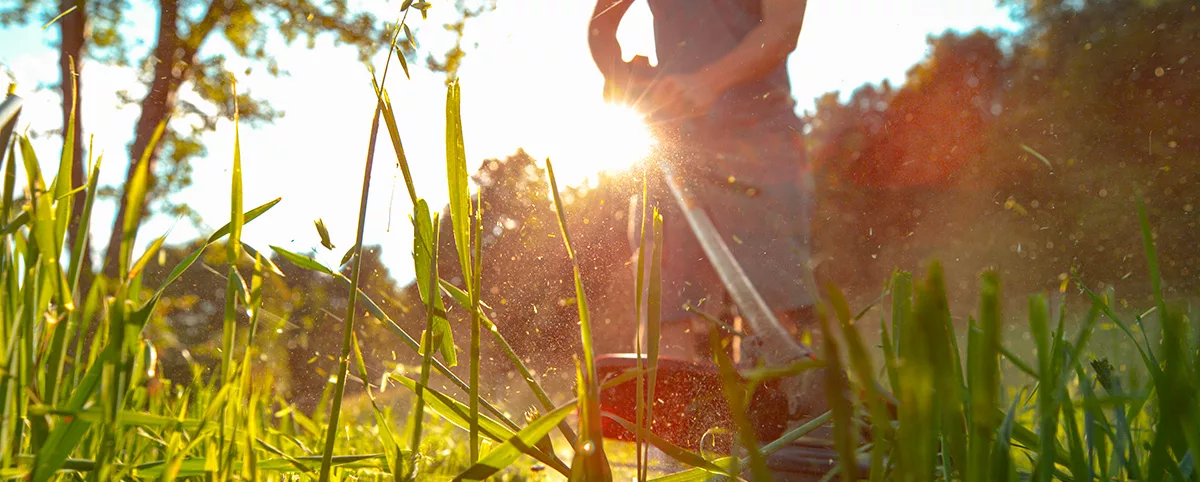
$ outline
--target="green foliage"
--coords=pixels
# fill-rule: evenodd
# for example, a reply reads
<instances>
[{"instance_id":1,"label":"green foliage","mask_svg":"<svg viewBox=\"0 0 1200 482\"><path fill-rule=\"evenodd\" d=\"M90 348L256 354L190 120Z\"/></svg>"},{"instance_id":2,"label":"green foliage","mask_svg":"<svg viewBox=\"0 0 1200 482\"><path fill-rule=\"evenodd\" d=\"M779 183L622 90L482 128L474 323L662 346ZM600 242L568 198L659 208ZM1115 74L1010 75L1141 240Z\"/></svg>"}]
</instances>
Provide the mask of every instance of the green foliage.
<instances>
[{"instance_id":1,"label":"green foliage","mask_svg":"<svg viewBox=\"0 0 1200 482\"><path fill-rule=\"evenodd\" d=\"M432 213L408 179L414 226L413 256L420 283L405 293L392 287L377 254L362 242L372 157L368 157L357 237L343 268L330 268L308 256L272 246L273 260L239 239L242 227L275 206L277 200L243 213L239 144L233 153L230 223L188 247L165 246L160 238L135 258L138 209L126 221L120 275L80 291L79 245L64 242L71 193L81 188L89 214L96 193L97 159L84 186L69 184L70 166L59 165L47 184L27 137L5 153L0 248L0 383L0 476L40 481L75 478L126 479L290 480L294 477L356 478L369 480L523 478L525 464L537 463L573 480L610 480L622 448L602 440L600 395L622 382L656 378L656 361L610 380L598 380L595 362L604 325L587 287L609 279L589 233L613 231L612 193L558 187L549 162L544 173L526 155L487 163L474 178L489 197L469 195L456 83L448 91L447 154L450 221ZM881 354L870 349L849 301L832 283L822 304L825 358L789 367L761 367L739 371L712 337L723 393L731 403L737 432L742 453L690 453L649 430L656 387L640 392L636 421L620 423L682 464L685 469L655 480L705 480L715 475L770 478L768 460L791 443L832 422L839 473L844 479L905 480L1197 479L1192 457L1200 447L1200 359L1187 308L1167 302L1171 284L1163 281L1158 227L1172 219L1138 202L1142 253L1153 309L1131 320L1110 289L1092 292L1081 275L1074 279L1087 316L1070 319L1066 302L1043 293L1029 297L1028 344L1005 336L999 273L987 270L980 279L979 311L958 323L942 264L932 262L923 280L898 270L888 282L880 318ZM799 424L774 441L756 440L745 416L750 395L764 383L821 365L831 411ZM575 370L576 396L556 404L543 384L546 370L532 370L508 337L537 345L564 333L575 340L563 350L582 356ZM517 370L542 409L515 423L481 378L485 329L503 356L492 363ZM648 307L646 351L656 353L663 219L655 212L649 279L634 283L634 303ZM895 108L923 115L917 95L949 95L936 87L966 67L939 61L916 68L910 98L895 93ZM541 305L576 322L523 333L525 301L562 295L569 301ZM310 359L325 368L303 391L321 394L317 403L302 408L285 388L288 367L310 367ZM469 382L452 371L456 355L451 330L455 316L472 319ZM402 169L409 169L382 79L370 153L382 117ZM517 285L499 269L534 274L536 265L559 291L508 294ZM990 51L984 37L973 36L943 45L943 52ZM1060 172L1059 156L1032 142L1017 148ZM14 199L17 152L26 168L27 198ZM142 161L129 191L134 205L149 174ZM252 45L253 29L225 32ZM651 477L636 446L639 479ZM347 384L360 385L365 397L346 396ZM193 267L228 264L226 275ZM82 163L65 148L60 163ZM484 246L501 263L482 263ZM393 408L414 406L408 417L394 415ZM464 310L452 315L442 293ZM340 327L341 345L327 336ZM419 362L419 379L407 374ZM344 319L326 312L343 308Z\"/></svg>"},{"instance_id":2,"label":"green foliage","mask_svg":"<svg viewBox=\"0 0 1200 482\"><path fill-rule=\"evenodd\" d=\"M894 265L908 266L930 255L963 260L971 271L999 265L1008 282L1025 290L1049 289L1076 271L1100 284L1116 286L1122 306L1151 293L1148 273L1140 268L1137 223L1129 208L1141 199L1161 222L1155 228L1164 273L1176 295L1195 292L1200 261L1191 253L1198 242L1195 213L1200 201L1193 186L1200 164L1193 98L1200 94L1190 77L1196 72L1194 46L1200 35L1200 18L1195 2L1175 0L1145 2L1004 0L1024 25L1016 34L948 32L931 38L928 56L910 70L903 86L865 85L840 103L836 93L823 96L809 119L813 134L808 138L821 201L814 233L841 267L835 273L869 273L865 280L837 274L840 282L876 285Z\"/></svg>"}]
</instances>

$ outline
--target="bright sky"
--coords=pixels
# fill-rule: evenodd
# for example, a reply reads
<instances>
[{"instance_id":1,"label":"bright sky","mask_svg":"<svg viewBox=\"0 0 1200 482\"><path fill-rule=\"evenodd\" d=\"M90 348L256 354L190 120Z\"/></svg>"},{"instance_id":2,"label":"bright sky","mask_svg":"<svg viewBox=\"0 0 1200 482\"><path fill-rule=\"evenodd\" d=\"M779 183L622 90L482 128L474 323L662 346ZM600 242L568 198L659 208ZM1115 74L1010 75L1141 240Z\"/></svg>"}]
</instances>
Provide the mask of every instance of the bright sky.
<instances>
[{"instance_id":1,"label":"bright sky","mask_svg":"<svg viewBox=\"0 0 1200 482\"><path fill-rule=\"evenodd\" d=\"M585 29L591 13L590 1L501 0L496 11L467 23L467 57L460 73L463 96L464 132L470 171L484 159L506 157L522 147L537 159L553 158L562 182L579 182L602 166L632 162L638 148L597 133L630 130L601 103L602 80L588 54ZM354 240L364 163L374 103L369 74L351 49L334 47L326 40L313 49L277 49L277 60L292 75L274 79L262 72L239 77L239 87L260 94L287 115L273 124L240 131L247 208L279 196L283 202L247 227L243 239L261 250L271 243L304 253L316 248L325 262L333 265ZM906 70L925 55L927 35L978 27L1014 30L1018 26L991 0L811 0L798 46L789 63L793 92L802 109L810 109L816 96L835 90L846 94L865 82L902 81ZM396 68L387 82L419 194L436 207L446 203L443 74L423 71L423 59L407 81ZM58 79L55 29L41 30L40 25L0 30L0 60L15 76L27 105L21 118L36 131L61 127L57 91L50 88ZM96 151L106 154L101 181L116 184L123 180L136 109L119 107L116 93L122 89L140 97L144 92L132 71L90 63L85 66L85 132L95 136ZM385 129L381 130L372 182L365 243L383 245L384 260L401 283L412 278L410 208L402 181L393 184L398 172ZM229 179L233 147L232 123L227 121L206 137L209 156L194 162L194 186L173 196L176 201L189 204L215 229L229 217ZM640 0L630 11L618 34L628 58L639 53L654 57L649 9ZM440 25L453 15L449 2L439 0L431 10L429 20L410 19L424 50L441 52L450 44ZM148 44L153 34L154 13L142 6L135 13L130 33ZM93 231L97 239L106 240L115 210L111 204L97 207ZM158 216L141 231L142 244L168 231L176 222ZM312 222L320 216L328 226L337 249L331 254L321 248ZM43 158L57 158L61 141L48 137L37 143ZM198 234L182 225L172 232L169 242L184 242ZM395 0L376 13L382 18L394 18ZM230 71L241 73L246 64L229 62ZM389 201L395 188L395 201L389 218Z\"/></svg>"}]
</instances>

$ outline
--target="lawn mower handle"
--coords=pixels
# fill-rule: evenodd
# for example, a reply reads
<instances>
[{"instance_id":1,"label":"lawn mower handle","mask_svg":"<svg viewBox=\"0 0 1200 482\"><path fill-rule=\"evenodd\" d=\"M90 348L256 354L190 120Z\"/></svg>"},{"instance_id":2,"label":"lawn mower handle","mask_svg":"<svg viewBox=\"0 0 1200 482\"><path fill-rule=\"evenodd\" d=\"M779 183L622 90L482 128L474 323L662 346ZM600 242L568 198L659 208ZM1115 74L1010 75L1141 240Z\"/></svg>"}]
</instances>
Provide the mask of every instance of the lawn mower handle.
<instances>
[{"instance_id":1,"label":"lawn mower handle","mask_svg":"<svg viewBox=\"0 0 1200 482\"><path fill-rule=\"evenodd\" d=\"M696 155L679 145L672 145L675 138L670 131L677 122L656 122L652 120L647 123L659 142L648 162L655 162L672 197L734 303L738 306L741 315L753 330L753 336L761 345L759 352L762 361L769 366L784 367L801 360L815 358L814 351L809 347L796 341L791 334L779 321L746 274L701 204L692 198L675 172L676 165L690 165L682 159ZM812 388L801 375L782 379L780 388L787 396L790 413L800 413L805 410L806 392Z\"/></svg>"},{"instance_id":2,"label":"lawn mower handle","mask_svg":"<svg viewBox=\"0 0 1200 482\"><path fill-rule=\"evenodd\" d=\"M703 208L689 196L674 173L674 168L667 162L662 162L659 167L663 175L664 181L683 214L686 221L734 302L740 308L740 313L763 343L764 362L772 366L784 366L812 356L812 349L796 342L791 335L782 325L751 282Z\"/></svg>"}]
</instances>

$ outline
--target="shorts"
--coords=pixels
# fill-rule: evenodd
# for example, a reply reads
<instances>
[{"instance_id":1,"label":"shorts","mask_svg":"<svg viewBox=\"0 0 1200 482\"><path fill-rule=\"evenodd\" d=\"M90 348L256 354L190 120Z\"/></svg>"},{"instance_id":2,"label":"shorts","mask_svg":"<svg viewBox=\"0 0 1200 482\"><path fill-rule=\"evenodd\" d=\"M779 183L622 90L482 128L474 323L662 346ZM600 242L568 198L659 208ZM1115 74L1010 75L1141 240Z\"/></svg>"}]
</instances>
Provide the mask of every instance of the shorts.
<instances>
[{"instance_id":1,"label":"shorts","mask_svg":"<svg viewBox=\"0 0 1200 482\"><path fill-rule=\"evenodd\" d=\"M732 253L768 306L776 313L810 307L816 298L811 285L810 226L813 201L813 181L802 138L793 122L751 123L719 129L697 129L680 133L678 141L664 143L669 150L658 156L660 162L671 162L683 189L706 211ZM658 208L663 217L662 291L661 318L664 324L695 318L683 308L688 304L720 318L728 314L732 304L727 298L725 289L657 169L648 166L648 206ZM641 202L635 196L631 201L629 235L634 251L635 267L640 234ZM652 250L650 213L647 213L647 283Z\"/></svg>"}]
</instances>

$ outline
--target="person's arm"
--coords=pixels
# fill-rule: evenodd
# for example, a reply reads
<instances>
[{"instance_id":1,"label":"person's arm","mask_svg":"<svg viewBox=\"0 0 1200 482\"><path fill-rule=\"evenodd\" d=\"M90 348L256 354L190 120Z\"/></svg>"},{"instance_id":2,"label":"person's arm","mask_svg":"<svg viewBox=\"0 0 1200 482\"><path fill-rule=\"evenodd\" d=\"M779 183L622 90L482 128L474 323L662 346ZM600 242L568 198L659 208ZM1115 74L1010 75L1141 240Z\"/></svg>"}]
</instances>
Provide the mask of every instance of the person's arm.
<instances>
[{"instance_id":1,"label":"person's arm","mask_svg":"<svg viewBox=\"0 0 1200 482\"><path fill-rule=\"evenodd\" d=\"M655 87L653 97L655 105L670 112L699 114L704 112L725 92L739 85L762 78L784 61L796 47L803 22L807 0L763 0L763 20L732 50L717 60L692 73L667 77Z\"/></svg>"},{"instance_id":2,"label":"person's arm","mask_svg":"<svg viewBox=\"0 0 1200 482\"><path fill-rule=\"evenodd\" d=\"M807 0L763 0L763 19L760 25L756 27L732 50L718 60L702 68L697 74L700 81L707 83L718 93L722 93L736 86L762 78L787 58L796 48L804 18Z\"/></svg>"},{"instance_id":3,"label":"person's arm","mask_svg":"<svg viewBox=\"0 0 1200 482\"><path fill-rule=\"evenodd\" d=\"M618 71L618 67L623 64L621 48L616 35L618 27L623 17L630 7L634 0L597 0L589 26L589 47L594 61L605 78L613 78Z\"/></svg>"}]
</instances>

